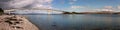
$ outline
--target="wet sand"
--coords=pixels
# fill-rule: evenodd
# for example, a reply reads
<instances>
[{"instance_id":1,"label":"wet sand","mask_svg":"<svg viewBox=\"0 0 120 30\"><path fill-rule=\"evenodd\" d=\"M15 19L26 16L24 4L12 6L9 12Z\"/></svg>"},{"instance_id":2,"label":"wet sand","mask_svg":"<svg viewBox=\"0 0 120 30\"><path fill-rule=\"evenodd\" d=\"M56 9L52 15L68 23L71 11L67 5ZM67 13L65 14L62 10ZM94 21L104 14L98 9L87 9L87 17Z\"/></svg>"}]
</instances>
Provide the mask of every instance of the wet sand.
<instances>
[{"instance_id":1,"label":"wet sand","mask_svg":"<svg viewBox=\"0 0 120 30\"><path fill-rule=\"evenodd\" d=\"M35 25L28 21L28 19L24 18L26 17L15 15L0 15L0 30L39 30Z\"/></svg>"}]
</instances>

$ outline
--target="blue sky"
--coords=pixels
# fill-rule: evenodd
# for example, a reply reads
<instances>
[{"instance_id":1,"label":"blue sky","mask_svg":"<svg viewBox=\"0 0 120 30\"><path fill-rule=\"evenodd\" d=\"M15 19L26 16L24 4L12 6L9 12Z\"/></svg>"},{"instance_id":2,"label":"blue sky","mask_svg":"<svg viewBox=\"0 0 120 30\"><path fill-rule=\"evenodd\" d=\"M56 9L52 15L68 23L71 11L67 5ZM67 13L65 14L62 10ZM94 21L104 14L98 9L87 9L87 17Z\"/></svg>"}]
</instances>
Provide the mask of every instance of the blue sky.
<instances>
[{"instance_id":1,"label":"blue sky","mask_svg":"<svg viewBox=\"0 0 120 30\"><path fill-rule=\"evenodd\" d=\"M87 11L102 11L100 10L105 11L103 10L108 11L108 10L113 11L120 11L120 0L0 0L0 8L6 9L17 8L17 9L22 8L29 8L27 9L31 8L35 8L46 9L52 9L50 8L55 9L56 9L64 11L76 11L80 12Z\"/></svg>"},{"instance_id":2,"label":"blue sky","mask_svg":"<svg viewBox=\"0 0 120 30\"><path fill-rule=\"evenodd\" d=\"M58 9L62 9L66 11L94 11L93 9L99 9L103 8L103 10L106 5L108 8L109 9L113 8L111 9L117 9L117 8L120 4L120 0L53 0L52 5L52 7ZM79 5L79 8L75 8L76 7L78 7ZM72 6L73 8L71 8ZM73 9L74 7L75 9ZM110 7L112 8L109 8ZM68 10L66 10L66 9L67 9ZM88 9L89 9L90 10L88 10Z\"/></svg>"}]
</instances>

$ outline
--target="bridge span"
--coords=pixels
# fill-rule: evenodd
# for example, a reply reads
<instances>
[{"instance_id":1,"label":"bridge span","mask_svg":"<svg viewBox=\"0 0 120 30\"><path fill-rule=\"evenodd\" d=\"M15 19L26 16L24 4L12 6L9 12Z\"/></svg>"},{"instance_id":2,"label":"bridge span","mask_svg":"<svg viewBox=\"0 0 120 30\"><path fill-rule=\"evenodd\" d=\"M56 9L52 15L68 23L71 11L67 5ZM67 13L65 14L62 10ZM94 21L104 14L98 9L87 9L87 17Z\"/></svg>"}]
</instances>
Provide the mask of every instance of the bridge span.
<instances>
[{"instance_id":1,"label":"bridge span","mask_svg":"<svg viewBox=\"0 0 120 30\"><path fill-rule=\"evenodd\" d=\"M54 13L63 13L67 11L58 10L50 9L11 9L9 10L4 10L6 14L7 13L29 13L27 12L32 13L37 13L35 12L41 13L45 13L49 14Z\"/></svg>"}]
</instances>

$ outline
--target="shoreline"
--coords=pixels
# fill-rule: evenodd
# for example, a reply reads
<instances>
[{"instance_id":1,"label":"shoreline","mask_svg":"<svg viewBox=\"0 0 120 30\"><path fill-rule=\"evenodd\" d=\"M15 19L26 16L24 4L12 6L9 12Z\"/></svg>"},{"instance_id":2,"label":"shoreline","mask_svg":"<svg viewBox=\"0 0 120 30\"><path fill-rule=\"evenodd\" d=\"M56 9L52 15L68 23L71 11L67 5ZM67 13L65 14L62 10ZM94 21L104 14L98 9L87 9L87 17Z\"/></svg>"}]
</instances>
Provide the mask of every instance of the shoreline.
<instances>
[{"instance_id":1,"label":"shoreline","mask_svg":"<svg viewBox=\"0 0 120 30\"><path fill-rule=\"evenodd\" d=\"M29 21L25 16L17 15L0 15L0 30L39 30L39 28Z\"/></svg>"},{"instance_id":2,"label":"shoreline","mask_svg":"<svg viewBox=\"0 0 120 30\"><path fill-rule=\"evenodd\" d=\"M23 15L18 15L21 16L22 16L29 20L29 22L36 26L39 30L41 30L40 27L39 28L36 24L32 23L28 17Z\"/></svg>"}]
</instances>

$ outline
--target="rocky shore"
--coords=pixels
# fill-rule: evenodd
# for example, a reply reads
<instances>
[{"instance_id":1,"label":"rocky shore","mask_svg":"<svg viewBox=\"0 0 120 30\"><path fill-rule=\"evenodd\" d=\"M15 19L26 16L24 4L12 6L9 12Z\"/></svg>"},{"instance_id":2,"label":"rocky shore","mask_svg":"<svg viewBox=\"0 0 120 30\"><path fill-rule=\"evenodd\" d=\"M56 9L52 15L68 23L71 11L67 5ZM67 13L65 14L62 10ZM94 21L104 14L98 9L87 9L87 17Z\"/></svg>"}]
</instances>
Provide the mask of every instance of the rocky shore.
<instances>
[{"instance_id":1,"label":"rocky shore","mask_svg":"<svg viewBox=\"0 0 120 30\"><path fill-rule=\"evenodd\" d=\"M0 15L0 30L40 30L38 28L26 19L25 17L16 15Z\"/></svg>"}]
</instances>

